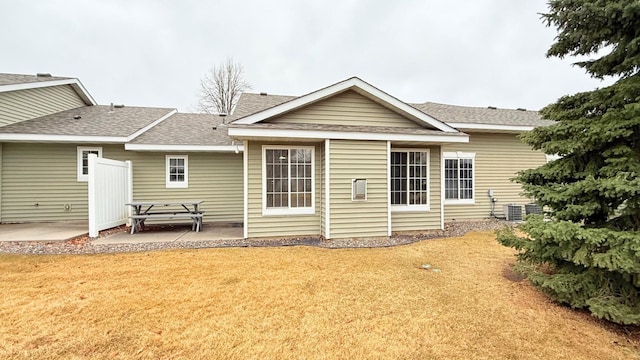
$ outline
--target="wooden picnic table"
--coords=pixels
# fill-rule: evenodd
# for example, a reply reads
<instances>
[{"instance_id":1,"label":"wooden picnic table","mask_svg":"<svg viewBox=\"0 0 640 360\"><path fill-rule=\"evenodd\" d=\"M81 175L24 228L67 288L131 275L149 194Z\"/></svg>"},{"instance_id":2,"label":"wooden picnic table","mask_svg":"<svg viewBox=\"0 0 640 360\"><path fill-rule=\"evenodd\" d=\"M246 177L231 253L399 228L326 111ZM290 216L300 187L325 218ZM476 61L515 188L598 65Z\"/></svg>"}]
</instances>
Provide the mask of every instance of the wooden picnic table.
<instances>
[{"instance_id":1,"label":"wooden picnic table","mask_svg":"<svg viewBox=\"0 0 640 360\"><path fill-rule=\"evenodd\" d=\"M124 204L132 207L134 214L129 217L132 219L131 234L144 229L144 222L149 219L164 219L168 220L175 219L192 219L192 230L198 232L202 229L203 223L203 216L204 212L199 210L199 206L205 201L199 200L172 200L170 201L137 201Z\"/></svg>"}]
</instances>

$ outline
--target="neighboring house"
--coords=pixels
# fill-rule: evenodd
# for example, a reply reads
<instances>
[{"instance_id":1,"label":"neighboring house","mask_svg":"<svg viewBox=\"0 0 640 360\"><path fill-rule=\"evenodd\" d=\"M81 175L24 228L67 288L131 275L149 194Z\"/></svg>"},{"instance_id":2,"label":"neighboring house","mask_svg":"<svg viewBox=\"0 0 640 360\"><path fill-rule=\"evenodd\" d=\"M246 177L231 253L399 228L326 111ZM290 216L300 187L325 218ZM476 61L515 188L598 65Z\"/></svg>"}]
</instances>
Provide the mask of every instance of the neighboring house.
<instances>
[{"instance_id":1,"label":"neighboring house","mask_svg":"<svg viewBox=\"0 0 640 360\"><path fill-rule=\"evenodd\" d=\"M357 78L352 78L299 97L243 93L232 115L225 117L200 114L179 114L174 109L97 106L76 79L56 78L45 81L0 73L0 218L0 222L45 221L87 219L86 158L88 153L133 163L133 195L135 200L202 199L207 221L244 223L244 237L319 236L330 238L390 236L394 232L442 229L446 221L488 218L492 211L489 188L497 200L496 212L501 214L502 204L531 202L519 196L520 187L509 180L518 170L539 166L545 162L545 154L533 151L517 139L517 134L548 123L534 111L473 108L430 103L420 104L405 103ZM71 87L76 100L57 105L59 100L52 98L38 100L48 111L30 114L1 123L13 111L2 108L17 91L38 91L62 92L61 87Z\"/></svg>"}]
</instances>

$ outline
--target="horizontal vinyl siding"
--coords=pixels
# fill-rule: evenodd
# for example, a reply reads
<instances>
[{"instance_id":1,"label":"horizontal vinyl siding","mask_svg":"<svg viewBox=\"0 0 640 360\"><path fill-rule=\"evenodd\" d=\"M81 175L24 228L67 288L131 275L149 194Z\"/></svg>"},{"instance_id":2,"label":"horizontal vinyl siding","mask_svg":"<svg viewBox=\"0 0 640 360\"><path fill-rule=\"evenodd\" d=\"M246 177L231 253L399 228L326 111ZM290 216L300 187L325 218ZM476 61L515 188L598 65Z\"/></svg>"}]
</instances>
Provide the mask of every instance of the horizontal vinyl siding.
<instances>
[{"instance_id":1,"label":"horizontal vinyl siding","mask_svg":"<svg viewBox=\"0 0 640 360\"><path fill-rule=\"evenodd\" d=\"M387 175L387 143L383 141L353 141L331 140L330 151L330 214L331 238L371 237L388 235L388 198ZM367 201L351 201L351 194L352 180L358 178L367 179Z\"/></svg>"},{"instance_id":2,"label":"horizontal vinyl siding","mask_svg":"<svg viewBox=\"0 0 640 360\"><path fill-rule=\"evenodd\" d=\"M87 204L87 182L77 182L76 156L77 157L76 145L68 144L35 144L3 143L2 193L2 222L9 222L79 220L86 220L88 215ZM124 150L120 150L115 146L103 146L103 157L112 157L116 154L121 154ZM71 205L71 210L65 211L65 204Z\"/></svg>"},{"instance_id":3,"label":"horizontal vinyl siding","mask_svg":"<svg viewBox=\"0 0 640 360\"><path fill-rule=\"evenodd\" d=\"M377 126L394 127L419 128L419 125L367 98L353 91L350 90L271 120L268 122L279 122L290 123L340 125L363 126Z\"/></svg>"},{"instance_id":4,"label":"horizontal vinyl siding","mask_svg":"<svg viewBox=\"0 0 640 360\"><path fill-rule=\"evenodd\" d=\"M126 157L133 163L134 192L133 196L135 201L194 200L203 200L200 210L204 211L204 222L243 222L243 189L242 154L224 153L179 153L127 152ZM165 171L165 155L188 155L188 188L166 188Z\"/></svg>"},{"instance_id":5,"label":"horizontal vinyl siding","mask_svg":"<svg viewBox=\"0 0 640 360\"><path fill-rule=\"evenodd\" d=\"M495 197L499 200L496 204L496 214L502 215L502 205L511 203L524 204L532 202L528 199L520 196L521 186L514 182L510 181L518 171L539 166L545 163L545 155L541 152L531 150L529 146L523 143L513 134L498 134L470 133L470 143L445 146L444 152L450 151L475 152L475 205L445 205L445 220L483 219L490 216L491 205L487 190L493 189Z\"/></svg>"},{"instance_id":6,"label":"horizontal vinyl siding","mask_svg":"<svg viewBox=\"0 0 640 360\"><path fill-rule=\"evenodd\" d=\"M86 220L88 215L87 204L87 182L78 182L76 168L77 146L73 144L30 144L4 143L3 148L2 191L0 204L3 222L47 221L70 220ZM229 154L189 153L189 189L165 189L165 153L125 152L122 145L86 145L103 147L103 157L118 160L131 160L133 165L134 187L134 200L205 200L201 207L205 214L205 222L214 221L242 222L242 164L241 155ZM64 204L71 204L71 211L65 211Z\"/></svg>"},{"instance_id":7,"label":"horizontal vinyl siding","mask_svg":"<svg viewBox=\"0 0 640 360\"><path fill-rule=\"evenodd\" d=\"M262 216L262 145L287 146L295 146L295 145L280 143L268 143L254 142L250 141L248 147L248 168L248 238L260 237L319 236L321 232L320 226L321 218L320 214L322 185L321 187L321 154L320 145L315 145L315 214L310 215ZM306 143L297 145L304 146L311 146L312 144Z\"/></svg>"},{"instance_id":8,"label":"horizontal vinyl siding","mask_svg":"<svg viewBox=\"0 0 640 360\"><path fill-rule=\"evenodd\" d=\"M405 231L413 231L441 229L441 199L440 185L441 181L440 170L440 147L430 147L429 191L430 212L392 212L392 232Z\"/></svg>"},{"instance_id":9,"label":"horizontal vinyl siding","mask_svg":"<svg viewBox=\"0 0 640 360\"><path fill-rule=\"evenodd\" d=\"M3 126L22 121L58 112L79 107L86 105L70 85L56 86L32 89L20 90L0 93L0 126Z\"/></svg>"}]
</instances>

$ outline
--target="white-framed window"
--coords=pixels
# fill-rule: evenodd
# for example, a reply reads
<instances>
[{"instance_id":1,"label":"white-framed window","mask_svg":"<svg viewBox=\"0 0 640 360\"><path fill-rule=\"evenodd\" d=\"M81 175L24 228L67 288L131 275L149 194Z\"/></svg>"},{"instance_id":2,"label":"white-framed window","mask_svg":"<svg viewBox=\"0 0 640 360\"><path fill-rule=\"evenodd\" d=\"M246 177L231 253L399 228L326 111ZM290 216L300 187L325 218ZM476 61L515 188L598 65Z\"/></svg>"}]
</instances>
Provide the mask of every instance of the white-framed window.
<instances>
[{"instance_id":1,"label":"white-framed window","mask_svg":"<svg viewBox=\"0 0 640 360\"><path fill-rule=\"evenodd\" d=\"M88 154L95 154L99 157L102 157L102 147L77 147L77 181L84 182L88 181Z\"/></svg>"},{"instance_id":2,"label":"white-framed window","mask_svg":"<svg viewBox=\"0 0 640 360\"><path fill-rule=\"evenodd\" d=\"M475 204L475 153L455 152L443 152L444 162L444 170L445 204Z\"/></svg>"},{"instance_id":3,"label":"white-framed window","mask_svg":"<svg viewBox=\"0 0 640 360\"><path fill-rule=\"evenodd\" d=\"M315 214L315 165L314 161L315 151L314 147L304 146L263 146L263 215Z\"/></svg>"},{"instance_id":4,"label":"white-framed window","mask_svg":"<svg viewBox=\"0 0 640 360\"><path fill-rule=\"evenodd\" d=\"M430 153L428 149L392 149L390 163L390 182L391 180L390 192L392 211L429 211L429 157Z\"/></svg>"},{"instance_id":5,"label":"white-framed window","mask_svg":"<svg viewBox=\"0 0 640 360\"><path fill-rule=\"evenodd\" d=\"M166 155L166 188L188 188L188 155Z\"/></svg>"}]
</instances>

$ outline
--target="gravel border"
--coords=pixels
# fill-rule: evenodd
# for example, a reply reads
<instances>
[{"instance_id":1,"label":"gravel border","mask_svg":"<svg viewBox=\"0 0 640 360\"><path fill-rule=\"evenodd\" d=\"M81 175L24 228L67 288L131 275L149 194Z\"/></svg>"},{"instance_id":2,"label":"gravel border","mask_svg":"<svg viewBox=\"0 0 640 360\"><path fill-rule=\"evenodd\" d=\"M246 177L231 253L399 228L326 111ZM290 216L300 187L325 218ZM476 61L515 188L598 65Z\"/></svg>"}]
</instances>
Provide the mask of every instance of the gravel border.
<instances>
[{"instance_id":1,"label":"gravel border","mask_svg":"<svg viewBox=\"0 0 640 360\"><path fill-rule=\"evenodd\" d=\"M514 226L516 223L493 219L488 219L479 221L458 221L445 224L445 230L437 230L428 232L406 233L395 235L388 237L327 240L313 237L272 239L242 239L199 241L183 241L179 240L167 242L120 244L94 244L86 237L60 242L0 242L0 253L11 254L94 254L151 251L169 249L190 249L240 247L311 246L326 248L374 248L404 245L427 239L462 236L469 231L480 231L495 230L508 226ZM126 231L125 227L121 227L101 233L102 238L115 232Z\"/></svg>"}]
</instances>

